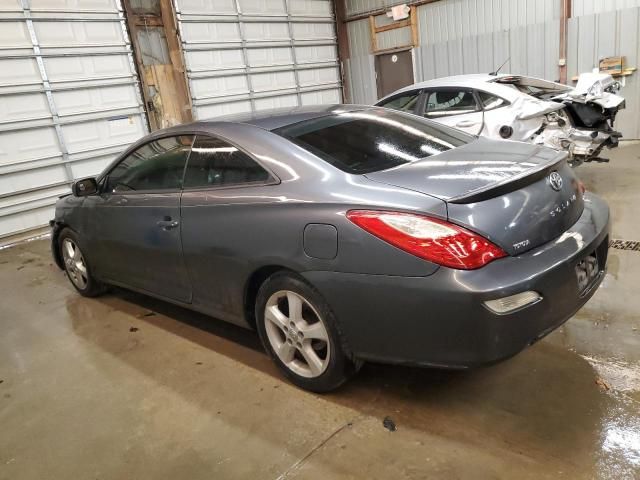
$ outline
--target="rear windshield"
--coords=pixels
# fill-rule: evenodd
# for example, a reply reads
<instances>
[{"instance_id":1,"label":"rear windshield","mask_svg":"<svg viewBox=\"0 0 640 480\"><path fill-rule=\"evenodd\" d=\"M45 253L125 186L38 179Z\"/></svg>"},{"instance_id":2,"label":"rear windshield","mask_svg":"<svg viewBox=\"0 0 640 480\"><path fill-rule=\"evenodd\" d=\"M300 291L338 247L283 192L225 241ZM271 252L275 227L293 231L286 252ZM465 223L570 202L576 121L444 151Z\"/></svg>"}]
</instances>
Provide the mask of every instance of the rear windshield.
<instances>
[{"instance_id":1,"label":"rear windshield","mask_svg":"<svg viewBox=\"0 0 640 480\"><path fill-rule=\"evenodd\" d=\"M366 110L334 113L330 115L301 122L274 130L278 134L316 155L332 165L346 172L354 174L364 174L384 170L404 164L424 159L472 141L474 137L457 130L439 125L419 117L382 109Z\"/></svg>"}]
</instances>

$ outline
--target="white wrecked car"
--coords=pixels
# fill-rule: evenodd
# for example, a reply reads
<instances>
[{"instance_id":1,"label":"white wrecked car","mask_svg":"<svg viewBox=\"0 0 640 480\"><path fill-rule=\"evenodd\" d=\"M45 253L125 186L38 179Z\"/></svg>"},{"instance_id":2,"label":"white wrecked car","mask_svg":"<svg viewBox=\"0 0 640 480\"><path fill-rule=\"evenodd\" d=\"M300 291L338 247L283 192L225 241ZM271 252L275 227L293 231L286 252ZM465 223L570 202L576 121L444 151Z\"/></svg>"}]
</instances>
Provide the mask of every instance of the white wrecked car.
<instances>
[{"instance_id":1,"label":"white wrecked car","mask_svg":"<svg viewBox=\"0 0 640 480\"><path fill-rule=\"evenodd\" d=\"M583 162L608 160L602 157L603 148L616 148L621 134L613 129L616 113L625 106L624 98L615 94L621 85L608 74L585 73L580 76L575 88L558 83L526 76L499 74L477 74L448 77L426 81L403 88L381 99L376 105L410 112L465 131L472 134L541 144L570 153L569 162L574 166Z\"/></svg>"}]
</instances>

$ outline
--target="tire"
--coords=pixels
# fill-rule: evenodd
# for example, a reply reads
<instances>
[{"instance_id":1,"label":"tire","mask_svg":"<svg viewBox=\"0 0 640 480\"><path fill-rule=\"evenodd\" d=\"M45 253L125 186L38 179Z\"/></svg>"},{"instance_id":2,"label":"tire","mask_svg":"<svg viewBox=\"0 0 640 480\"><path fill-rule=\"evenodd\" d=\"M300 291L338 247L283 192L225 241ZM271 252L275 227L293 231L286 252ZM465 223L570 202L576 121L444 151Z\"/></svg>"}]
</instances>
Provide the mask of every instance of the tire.
<instances>
[{"instance_id":1,"label":"tire","mask_svg":"<svg viewBox=\"0 0 640 480\"><path fill-rule=\"evenodd\" d=\"M82 296L89 297L95 297L107 291L105 285L94 278L91 272L91 268L87 261L81 247L82 243L76 233L72 230L68 228L64 228L60 233L58 239L58 247L60 250L60 258L62 259L65 272L72 285Z\"/></svg>"},{"instance_id":2,"label":"tire","mask_svg":"<svg viewBox=\"0 0 640 480\"><path fill-rule=\"evenodd\" d=\"M259 289L256 302L256 316L258 333L265 349L287 378L300 388L319 393L328 392L337 388L357 372L361 364L352 361L345 353L346 344L335 317L328 304L316 290L297 275L287 272L279 272L268 278Z\"/></svg>"}]
</instances>

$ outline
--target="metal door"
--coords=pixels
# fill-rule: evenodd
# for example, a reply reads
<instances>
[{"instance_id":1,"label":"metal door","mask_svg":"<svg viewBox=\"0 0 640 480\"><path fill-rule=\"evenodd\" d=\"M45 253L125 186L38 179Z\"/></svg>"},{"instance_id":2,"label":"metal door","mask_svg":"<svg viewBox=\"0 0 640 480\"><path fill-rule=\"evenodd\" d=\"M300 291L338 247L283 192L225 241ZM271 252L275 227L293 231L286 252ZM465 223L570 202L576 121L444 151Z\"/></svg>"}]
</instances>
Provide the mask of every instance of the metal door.
<instances>
[{"instance_id":1,"label":"metal door","mask_svg":"<svg viewBox=\"0 0 640 480\"><path fill-rule=\"evenodd\" d=\"M378 98L381 98L401 88L414 83L413 65L411 51L407 50L393 53L377 55L375 59L376 79Z\"/></svg>"},{"instance_id":2,"label":"metal door","mask_svg":"<svg viewBox=\"0 0 640 480\"><path fill-rule=\"evenodd\" d=\"M96 246L98 250L95 260L97 268L106 279L178 301L187 302L191 301L191 287L182 256L180 217L180 191L173 192L144 194L138 193L110 193L99 196L91 197L94 203L92 223L95 227Z\"/></svg>"}]
</instances>

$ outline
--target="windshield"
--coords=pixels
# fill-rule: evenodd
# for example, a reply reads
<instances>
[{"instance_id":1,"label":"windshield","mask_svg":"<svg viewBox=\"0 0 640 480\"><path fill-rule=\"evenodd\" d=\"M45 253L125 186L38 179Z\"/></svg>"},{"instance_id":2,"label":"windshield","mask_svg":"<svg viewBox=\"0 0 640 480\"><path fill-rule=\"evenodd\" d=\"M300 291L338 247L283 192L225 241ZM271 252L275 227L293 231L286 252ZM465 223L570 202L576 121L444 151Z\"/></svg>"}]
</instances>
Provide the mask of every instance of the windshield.
<instances>
[{"instance_id":1,"label":"windshield","mask_svg":"<svg viewBox=\"0 0 640 480\"><path fill-rule=\"evenodd\" d=\"M286 138L343 171L354 174L363 174L384 170L404 164L424 159L467 143L476 138L460 131L437 124L419 117L382 109L371 109L356 111L337 111L330 115L301 122L274 130L274 132Z\"/></svg>"}]
</instances>

